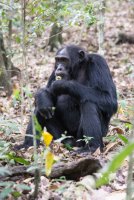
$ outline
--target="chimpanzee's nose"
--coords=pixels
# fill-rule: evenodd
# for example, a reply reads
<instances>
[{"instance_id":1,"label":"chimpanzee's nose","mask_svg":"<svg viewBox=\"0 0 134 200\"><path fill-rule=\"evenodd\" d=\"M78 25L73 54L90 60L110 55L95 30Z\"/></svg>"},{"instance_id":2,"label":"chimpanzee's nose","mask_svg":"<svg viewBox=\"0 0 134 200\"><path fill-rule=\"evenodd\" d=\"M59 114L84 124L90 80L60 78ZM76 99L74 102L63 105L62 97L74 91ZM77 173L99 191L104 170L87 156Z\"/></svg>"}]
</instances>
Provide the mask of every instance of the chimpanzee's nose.
<instances>
[{"instance_id":1,"label":"chimpanzee's nose","mask_svg":"<svg viewBox=\"0 0 134 200\"><path fill-rule=\"evenodd\" d=\"M57 68L57 71L63 71L64 69L63 65L61 64L59 64Z\"/></svg>"}]
</instances>

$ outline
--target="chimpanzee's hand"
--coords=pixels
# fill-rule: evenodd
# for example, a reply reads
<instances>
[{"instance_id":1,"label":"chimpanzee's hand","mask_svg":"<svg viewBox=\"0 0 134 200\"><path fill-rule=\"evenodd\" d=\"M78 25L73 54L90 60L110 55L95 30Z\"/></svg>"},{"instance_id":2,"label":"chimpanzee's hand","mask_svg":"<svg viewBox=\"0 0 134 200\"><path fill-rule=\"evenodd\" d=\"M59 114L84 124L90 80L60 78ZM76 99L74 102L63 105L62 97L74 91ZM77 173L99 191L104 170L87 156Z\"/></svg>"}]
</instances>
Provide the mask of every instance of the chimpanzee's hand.
<instances>
[{"instance_id":1,"label":"chimpanzee's hand","mask_svg":"<svg viewBox=\"0 0 134 200\"><path fill-rule=\"evenodd\" d=\"M70 81L62 80L56 80L56 82L55 80L51 86L51 92L56 95L67 94L68 94L68 90Z\"/></svg>"},{"instance_id":2,"label":"chimpanzee's hand","mask_svg":"<svg viewBox=\"0 0 134 200\"><path fill-rule=\"evenodd\" d=\"M42 116L46 119L49 119L53 117L55 109L55 107L42 107L44 108L38 107L38 110L41 115Z\"/></svg>"},{"instance_id":3,"label":"chimpanzee's hand","mask_svg":"<svg viewBox=\"0 0 134 200\"><path fill-rule=\"evenodd\" d=\"M54 103L51 95L49 90L45 89L40 89L37 93L35 97L35 105L36 107L38 112L44 117L46 118L44 119L49 119L53 117L55 109L54 107Z\"/></svg>"}]
</instances>

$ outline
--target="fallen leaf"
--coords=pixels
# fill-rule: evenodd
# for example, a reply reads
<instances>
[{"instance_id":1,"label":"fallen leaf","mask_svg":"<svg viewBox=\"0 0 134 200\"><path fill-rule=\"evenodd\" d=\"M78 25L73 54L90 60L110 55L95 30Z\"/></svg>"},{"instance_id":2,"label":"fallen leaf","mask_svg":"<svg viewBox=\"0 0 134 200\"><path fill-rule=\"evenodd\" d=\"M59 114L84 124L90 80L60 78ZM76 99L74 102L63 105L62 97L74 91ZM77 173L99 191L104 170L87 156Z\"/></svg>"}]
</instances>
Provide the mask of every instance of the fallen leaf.
<instances>
[{"instance_id":1,"label":"fallen leaf","mask_svg":"<svg viewBox=\"0 0 134 200\"><path fill-rule=\"evenodd\" d=\"M112 142L114 143L109 143L106 147L106 149L104 153L104 155L105 155L115 147L118 143L119 142Z\"/></svg>"},{"instance_id":2,"label":"fallen leaf","mask_svg":"<svg viewBox=\"0 0 134 200\"><path fill-rule=\"evenodd\" d=\"M113 128L112 131L117 133L118 134L124 134L124 132L121 128L117 127L115 128Z\"/></svg>"},{"instance_id":3,"label":"fallen leaf","mask_svg":"<svg viewBox=\"0 0 134 200\"><path fill-rule=\"evenodd\" d=\"M92 155L96 157L100 155L101 153L100 148L97 148L96 150Z\"/></svg>"}]
</instances>

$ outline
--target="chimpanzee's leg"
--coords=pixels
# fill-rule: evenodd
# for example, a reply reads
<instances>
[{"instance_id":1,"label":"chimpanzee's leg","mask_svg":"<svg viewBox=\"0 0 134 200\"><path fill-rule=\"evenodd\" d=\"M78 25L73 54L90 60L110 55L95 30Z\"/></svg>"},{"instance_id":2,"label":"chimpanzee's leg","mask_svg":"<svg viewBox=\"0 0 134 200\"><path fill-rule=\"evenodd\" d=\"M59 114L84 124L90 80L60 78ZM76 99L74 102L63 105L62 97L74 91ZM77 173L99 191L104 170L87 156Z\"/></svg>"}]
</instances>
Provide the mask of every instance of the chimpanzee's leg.
<instances>
[{"instance_id":1,"label":"chimpanzee's leg","mask_svg":"<svg viewBox=\"0 0 134 200\"><path fill-rule=\"evenodd\" d=\"M46 126L47 131L51 134L53 135L54 139L57 139L61 137L61 134L63 134L65 130L65 129L66 128L62 127L62 123L60 123L56 117L55 118L55 114L52 118L48 119L45 119L39 112L35 110L35 113L34 111L37 120L40 125L43 131L44 126L45 128ZM31 116L29 123L27 127L25 139L23 144L15 146L15 149L27 148L31 146L33 146L33 125L32 118ZM39 146L40 140L40 135L41 133L37 130L36 129L37 140L36 138L37 144L37 146Z\"/></svg>"},{"instance_id":2,"label":"chimpanzee's leg","mask_svg":"<svg viewBox=\"0 0 134 200\"><path fill-rule=\"evenodd\" d=\"M97 105L93 103L89 102L83 102L85 103L81 103L81 114L80 125L77 137L79 139L81 139L83 136L84 135L88 137L92 137L93 138L89 141L88 146L90 147L89 151L90 149L92 152L96 150L98 147L103 148L102 133L101 121L99 111L98 113Z\"/></svg>"}]
</instances>

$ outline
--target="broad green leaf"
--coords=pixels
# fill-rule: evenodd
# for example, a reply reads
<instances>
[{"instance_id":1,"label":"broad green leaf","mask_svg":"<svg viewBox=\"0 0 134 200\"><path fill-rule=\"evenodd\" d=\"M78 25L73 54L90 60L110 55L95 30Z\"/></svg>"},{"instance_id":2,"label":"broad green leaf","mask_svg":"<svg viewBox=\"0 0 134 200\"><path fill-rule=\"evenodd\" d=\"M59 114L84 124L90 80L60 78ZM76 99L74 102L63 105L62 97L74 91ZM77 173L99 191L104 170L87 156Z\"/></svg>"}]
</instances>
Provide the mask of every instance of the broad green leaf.
<instances>
[{"instance_id":1,"label":"broad green leaf","mask_svg":"<svg viewBox=\"0 0 134 200\"><path fill-rule=\"evenodd\" d=\"M31 166L25 171L29 172L33 172L37 169L39 169L39 166Z\"/></svg>"},{"instance_id":2,"label":"broad green leaf","mask_svg":"<svg viewBox=\"0 0 134 200\"><path fill-rule=\"evenodd\" d=\"M130 143L125 147L123 148L121 152L114 157L109 165L107 170L103 173L101 178L99 178L96 182L96 187L100 187L100 186L108 183L109 181L109 176L110 174L115 172L121 165L126 157L131 154L134 150L134 143Z\"/></svg>"},{"instance_id":3,"label":"broad green leaf","mask_svg":"<svg viewBox=\"0 0 134 200\"><path fill-rule=\"evenodd\" d=\"M5 197L9 197L7 196L13 192L13 189L11 188L4 188L0 194L0 198L1 200L7 198Z\"/></svg>"},{"instance_id":4,"label":"broad green leaf","mask_svg":"<svg viewBox=\"0 0 134 200\"><path fill-rule=\"evenodd\" d=\"M16 157L12 158L15 159L13 160L21 164L28 165L30 164L30 161L28 161L21 157Z\"/></svg>"},{"instance_id":5,"label":"broad green leaf","mask_svg":"<svg viewBox=\"0 0 134 200\"><path fill-rule=\"evenodd\" d=\"M128 140L124 135L120 134L118 134L118 137L126 144L128 144Z\"/></svg>"},{"instance_id":6,"label":"broad green leaf","mask_svg":"<svg viewBox=\"0 0 134 200\"><path fill-rule=\"evenodd\" d=\"M19 127L18 129L19 126L16 122L15 120L9 120L3 119L1 116L0 119L0 130L4 130L7 134L9 134L13 132L17 132L15 133L19 132Z\"/></svg>"},{"instance_id":7,"label":"broad green leaf","mask_svg":"<svg viewBox=\"0 0 134 200\"><path fill-rule=\"evenodd\" d=\"M5 167L0 167L0 174L1 176L5 176L7 173L7 175L11 175L11 172Z\"/></svg>"},{"instance_id":8,"label":"broad green leaf","mask_svg":"<svg viewBox=\"0 0 134 200\"><path fill-rule=\"evenodd\" d=\"M10 182L12 181L8 182L0 182L0 186L6 187L10 187L15 184L13 183L15 182Z\"/></svg>"},{"instance_id":9,"label":"broad green leaf","mask_svg":"<svg viewBox=\"0 0 134 200\"><path fill-rule=\"evenodd\" d=\"M28 165L30 164L30 161L28 161L21 157L17 157L10 153L7 154L7 155L9 159L12 159L17 162L21 164Z\"/></svg>"},{"instance_id":10,"label":"broad green leaf","mask_svg":"<svg viewBox=\"0 0 134 200\"><path fill-rule=\"evenodd\" d=\"M19 189L26 190L31 190L31 187L27 186L29 185L23 184L18 184L15 186Z\"/></svg>"},{"instance_id":11,"label":"broad green leaf","mask_svg":"<svg viewBox=\"0 0 134 200\"><path fill-rule=\"evenodd\" d=\"M40 133L42 132L42 128L37 119L35 115L33 117L35 129L37 131Z\"/></svg>"}]
</instances>

